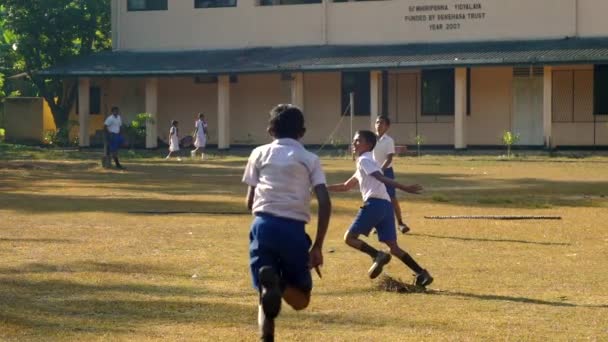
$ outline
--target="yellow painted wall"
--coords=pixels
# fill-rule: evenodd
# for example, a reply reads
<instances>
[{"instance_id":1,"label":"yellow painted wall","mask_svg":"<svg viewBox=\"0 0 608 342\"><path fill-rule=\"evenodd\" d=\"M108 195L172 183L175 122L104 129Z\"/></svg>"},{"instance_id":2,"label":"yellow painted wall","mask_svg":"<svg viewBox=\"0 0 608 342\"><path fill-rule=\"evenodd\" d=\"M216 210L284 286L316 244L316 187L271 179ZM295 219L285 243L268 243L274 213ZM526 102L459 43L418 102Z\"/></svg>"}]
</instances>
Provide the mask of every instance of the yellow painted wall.
<instances>
[{"instance_id":1,"label":"yellow painted wall","mask_svg":"<svg viewBox=\"0 0 608 342\"><path fill-rule=\"evenodd\" d=\"M488 68L475 68L471 69L471 103L470 114L466 118L467 131L466 134L466 141L468 145L500 145L503 132L511 129L512 84L512 67L490 67Z\"/></svg>"},{"instance_id":2,"label":"yellow painted wall","mask_svg":"<svg viewBox=\"0 0 608 342\"><path fill-rule=\"evenodd\" d=\"M26 140L41 141L43 136L44 131L45 119L49 120L43 116L43 98L29 98L15 97L5 99L5 119L6 141L17 140Z\"/></svg>"}]
</instances>

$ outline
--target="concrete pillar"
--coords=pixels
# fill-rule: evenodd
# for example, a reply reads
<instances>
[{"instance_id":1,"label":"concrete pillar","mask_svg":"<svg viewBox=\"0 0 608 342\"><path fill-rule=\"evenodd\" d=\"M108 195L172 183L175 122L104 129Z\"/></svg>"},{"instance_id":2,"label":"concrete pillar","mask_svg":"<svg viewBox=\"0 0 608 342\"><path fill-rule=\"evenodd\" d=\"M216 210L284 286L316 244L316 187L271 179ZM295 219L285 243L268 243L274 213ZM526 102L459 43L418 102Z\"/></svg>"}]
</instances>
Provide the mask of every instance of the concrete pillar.
<instances>
[{"instance_id":1,"label":"concrete pillar","mask_svg":"<svg viewBox=\"0 0 608 342\"><path fill-rule=\"evenodd\" d=\"M552 66L545 66L544 69L543 96L543 126L544 144L545 148L553 148L552 133Z\"/></svg>"},{"instance_id":2,"label":"concrete pillar","mask_svg":"<svg viewBox=\"0 0 608 342\"><path fill-rule=\"evenodd\" d=\"M158 79L157 78L149 78L145 80L145 112L151 116L151 120L146 123L146 148L156 148L158 144Z\"/></svg>"},{"instance_id":3,"label":"concrete pillar","mask_svg":"<svg viewBox=\"0 0 608 342\"><path fill-rule=\"evenodd\" d=\"M85 77L78 79L78 107L79 129L79 147L86 147L90 146L89 126L90 116L90 79Z\"/></svg>"},{"instance_id":4,"label":"concrete pillar","mask_svg":"<svg viewBox=\"0 0 608 342\"><path fill-rule=\"evenodd\" d=\"M371 71L370 74L370 122L371 130L374 131L376 118L381 114L381 109L382 105L381 100L381 95L382 71Z\"/></svg>"},{"instance_id":5,"label":"concrete pillar","mask_svg":"<svg viewBox=\"0 0 608 342\"><path fill-rule=\"evenodd\" d=\"M230 79L229 75L222 75L218 77L218 149L226 149L230 148Z\"/></svg>"},{"instance_id":6,"label":"concrete pillar","mask_svg":"<svg viewBox=\"0 0 608 342\"><path fill-rule=\"evenodd\" d=\"M466 121L467 99L467 68L455 68L455 85L454 128L454 145L455 149L463 149L467 148L466 139Z\"/></svg>"},{"instance_id":7,"label":"concrete pillar","mask_svg":"<svg viewBox=\"0 0 608 342\"><path fill-rule=\"evenodd\" d=\"M291 90L291 103L296 106L300 108L305 113L304 104L304 77L303 73L299 72L299 73L292 73Z\"/></svg>"}]
</instances>

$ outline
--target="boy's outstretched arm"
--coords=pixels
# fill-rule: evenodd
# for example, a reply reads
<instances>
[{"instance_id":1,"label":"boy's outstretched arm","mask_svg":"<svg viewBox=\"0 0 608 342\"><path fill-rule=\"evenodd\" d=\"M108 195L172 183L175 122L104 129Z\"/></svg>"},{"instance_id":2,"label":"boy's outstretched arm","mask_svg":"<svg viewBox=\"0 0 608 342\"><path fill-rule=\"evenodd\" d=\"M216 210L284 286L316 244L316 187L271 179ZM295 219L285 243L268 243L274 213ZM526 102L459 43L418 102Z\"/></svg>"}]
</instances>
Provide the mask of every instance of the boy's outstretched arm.
<instances>
[{"instance_id":1,"label":"boy's outstretched arm","mask_svg":"<svg viewBox=\"0 0 608 342\"><path fill-rule=\"evenodd\" d=\"M255 191L255 187L253 186L249 186L248 189L246 197L246 205L248 210L251 211L252 209L254 198Z\"/></svg>"},{"instance_id":2,"label":"boy's outstretched arm","mask_svg":"<svg viewBox=\"0 0 608 342\"><path fill-rule=\"evenodd\" d=\"M356 178L353 176L344 183L340 183L336 184L328 185L327 189L330 191L335 192L344 192L348 191L357 185L358 182Z\"/></svg>"},{"instance_id":3,"label":"boy's outstretched arm","mask_svg":"<svg viewBox=\"0 0 608 342\"><path fill-rule=\"evenodd\" d=\"M409 185L404 185L397 182L383 175L379 170L375 172L370 175L372 176L378 180L386 185L388 185L399 189L406 192L414 194L418 194L423 190L422 186L418 185L419 184Z\"/></svg>"},{"instance_id":4,"label":"boy's outstretched arm","mask_svg":"<svg viewBox=\"0 0 608 342\"><path fill-rule=\"evenodd\" d=\"M327 188L325 184L319 184L313 189L318 201L318 223L316 237L310 252L310 268L316 268L323 264L323 260L322 249L324 241L328 228L331 212L331 202Z\"/></svg>"}]
</instances>

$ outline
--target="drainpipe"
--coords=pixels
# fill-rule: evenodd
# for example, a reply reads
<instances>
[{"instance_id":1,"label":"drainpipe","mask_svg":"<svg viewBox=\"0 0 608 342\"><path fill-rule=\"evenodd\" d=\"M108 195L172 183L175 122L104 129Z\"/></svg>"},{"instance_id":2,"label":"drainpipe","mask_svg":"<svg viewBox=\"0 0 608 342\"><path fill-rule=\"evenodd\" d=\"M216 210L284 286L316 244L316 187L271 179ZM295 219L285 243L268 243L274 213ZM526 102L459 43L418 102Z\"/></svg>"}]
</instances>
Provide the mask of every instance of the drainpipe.
<instances>
[{"instance_id":1,"label":"drainpipe","mask_svg":"<svg viewBox=\"0 0 608 342\"><path fill-rule=\"evenodd\" d=\"M328 45L328 31L327 33L328 27L328 22L327 24L328 16L328 4L329 0L323 0L323 5L322 32L323 30L322 35L323 45Z\"/></svg>"}]
</instances>

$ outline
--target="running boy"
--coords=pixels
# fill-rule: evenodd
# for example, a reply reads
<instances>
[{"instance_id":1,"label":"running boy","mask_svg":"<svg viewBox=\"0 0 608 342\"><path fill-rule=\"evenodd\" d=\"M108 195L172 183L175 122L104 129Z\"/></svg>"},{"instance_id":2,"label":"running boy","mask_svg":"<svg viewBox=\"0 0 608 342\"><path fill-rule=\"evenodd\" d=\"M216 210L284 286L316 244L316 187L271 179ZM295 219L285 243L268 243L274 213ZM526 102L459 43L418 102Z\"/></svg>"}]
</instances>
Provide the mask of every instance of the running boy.
<instances>
[{"instance_id":1,"label":"running boy","mask_svg":"<svg viewBox=\"0 0 608 342\"><path fill-rule=\"evenodd\" d=\"M387 134L386 134L390 127L390 119L386 116L378 116L375 122L376 133L378 137L377 143L372 152L373 158L380 166L384 175L388 178L395 179L392 163L393 157L395 153L395 149L394 140ZM410 229L403 221L400 204L396 196L396 190L394 186L386 185L387 192L391 200L398 226L399 231L404 234L408 232Z\"/></svg>"},{"instance_id":2,"label":"running boy","mask_svg":"<svg viewBox=\"0 0 608 342\"><path fill-rule=\"evenodd\" d=\"M205 158L204 150L206 145L207 135L207 123L203 113L199 113L199 119L195 123L195 141L194 143L195 149L191 152L191 156L194 158L198 152L201 154L201 159L204 160Z\"/></svg>"},{"instance_id":3,"label":"running boy","mask_svg":"<svg viewBox=\"0 0 608 342\"><path fill-rule=\"evenodd\" d=\"M415 272L415 285L424 287L431 284L434 278L424 269L406 252L398 247L392 206L385 185L389 185L409 193L418 194L423 188L419 185L403 185L383 175L378 165L373 159L371 153L376 144L376 135L370 131L358 131L353 138L353 151L358 157L356 162L357 166L355 174L343 184L336 184L328 186L329 191L347 191L359 184L364 203L351 226L346 233L344 237L346 244L370 256L374 261L368 272L369 277L373 279L380 275L384 266L391 260L391 254L398 258ZM368 236L374 226L378 234L379 241L385 243L390 249L390 254L377 250L358 238L362 234Z\"/></svg>"},{"instance_id":4,"label":"running boy","mask_svg":"<svg viewBox=\"0 0 608 342\"><path fill-rule=\"evenodd\" d=\"M178 125L178 121L172 119L171 123L171 127L169 133L169 153L166 157L166 159L169 159L180 150L179 145ZM177 160L181 162L181 159L178 155Z\"/></svg>"},{"instance_id":5,"label":"running boy","mask_svg":"<svg viewBox=\"0 0 608 342\"><path fill-rule=\"evenodd\" d=\"M119 161L118 156L118 151L123 141L123 139L120 133L122 125L122 122L118 107L115 106L111 108L111 113L104 122L104 125L107 133L107 137L108 151L111 155L116 164L116 168L121 169L125 169Z\"/></svg>"},{"instance_id":6,"label":"running boy","mask_svg":"<svg viewBox=\"0 0 608 342\"><path fill-rule=\"evenodd\" d=\"M250 231L250 267L254 287L259 291L258 323L263 341L274 341L274 319L279 315L282 298L297 311L307 307L310 301L312 286L311 268L315 268L320 275L318 267L323 264L322 248L329 222L331 205L324 174L317 156L307 151L299 141L305 133L304 118L300 109L291 105L277 105L270 113L268 132L275 140L271 143L258 147L251 153L243 177L243 182L248 185L247 206L255 216ZM318 225L314 245L305 231L305 224L310 220L310 201L311 187L318 200Z\"/></svg>"}]
</instances>

